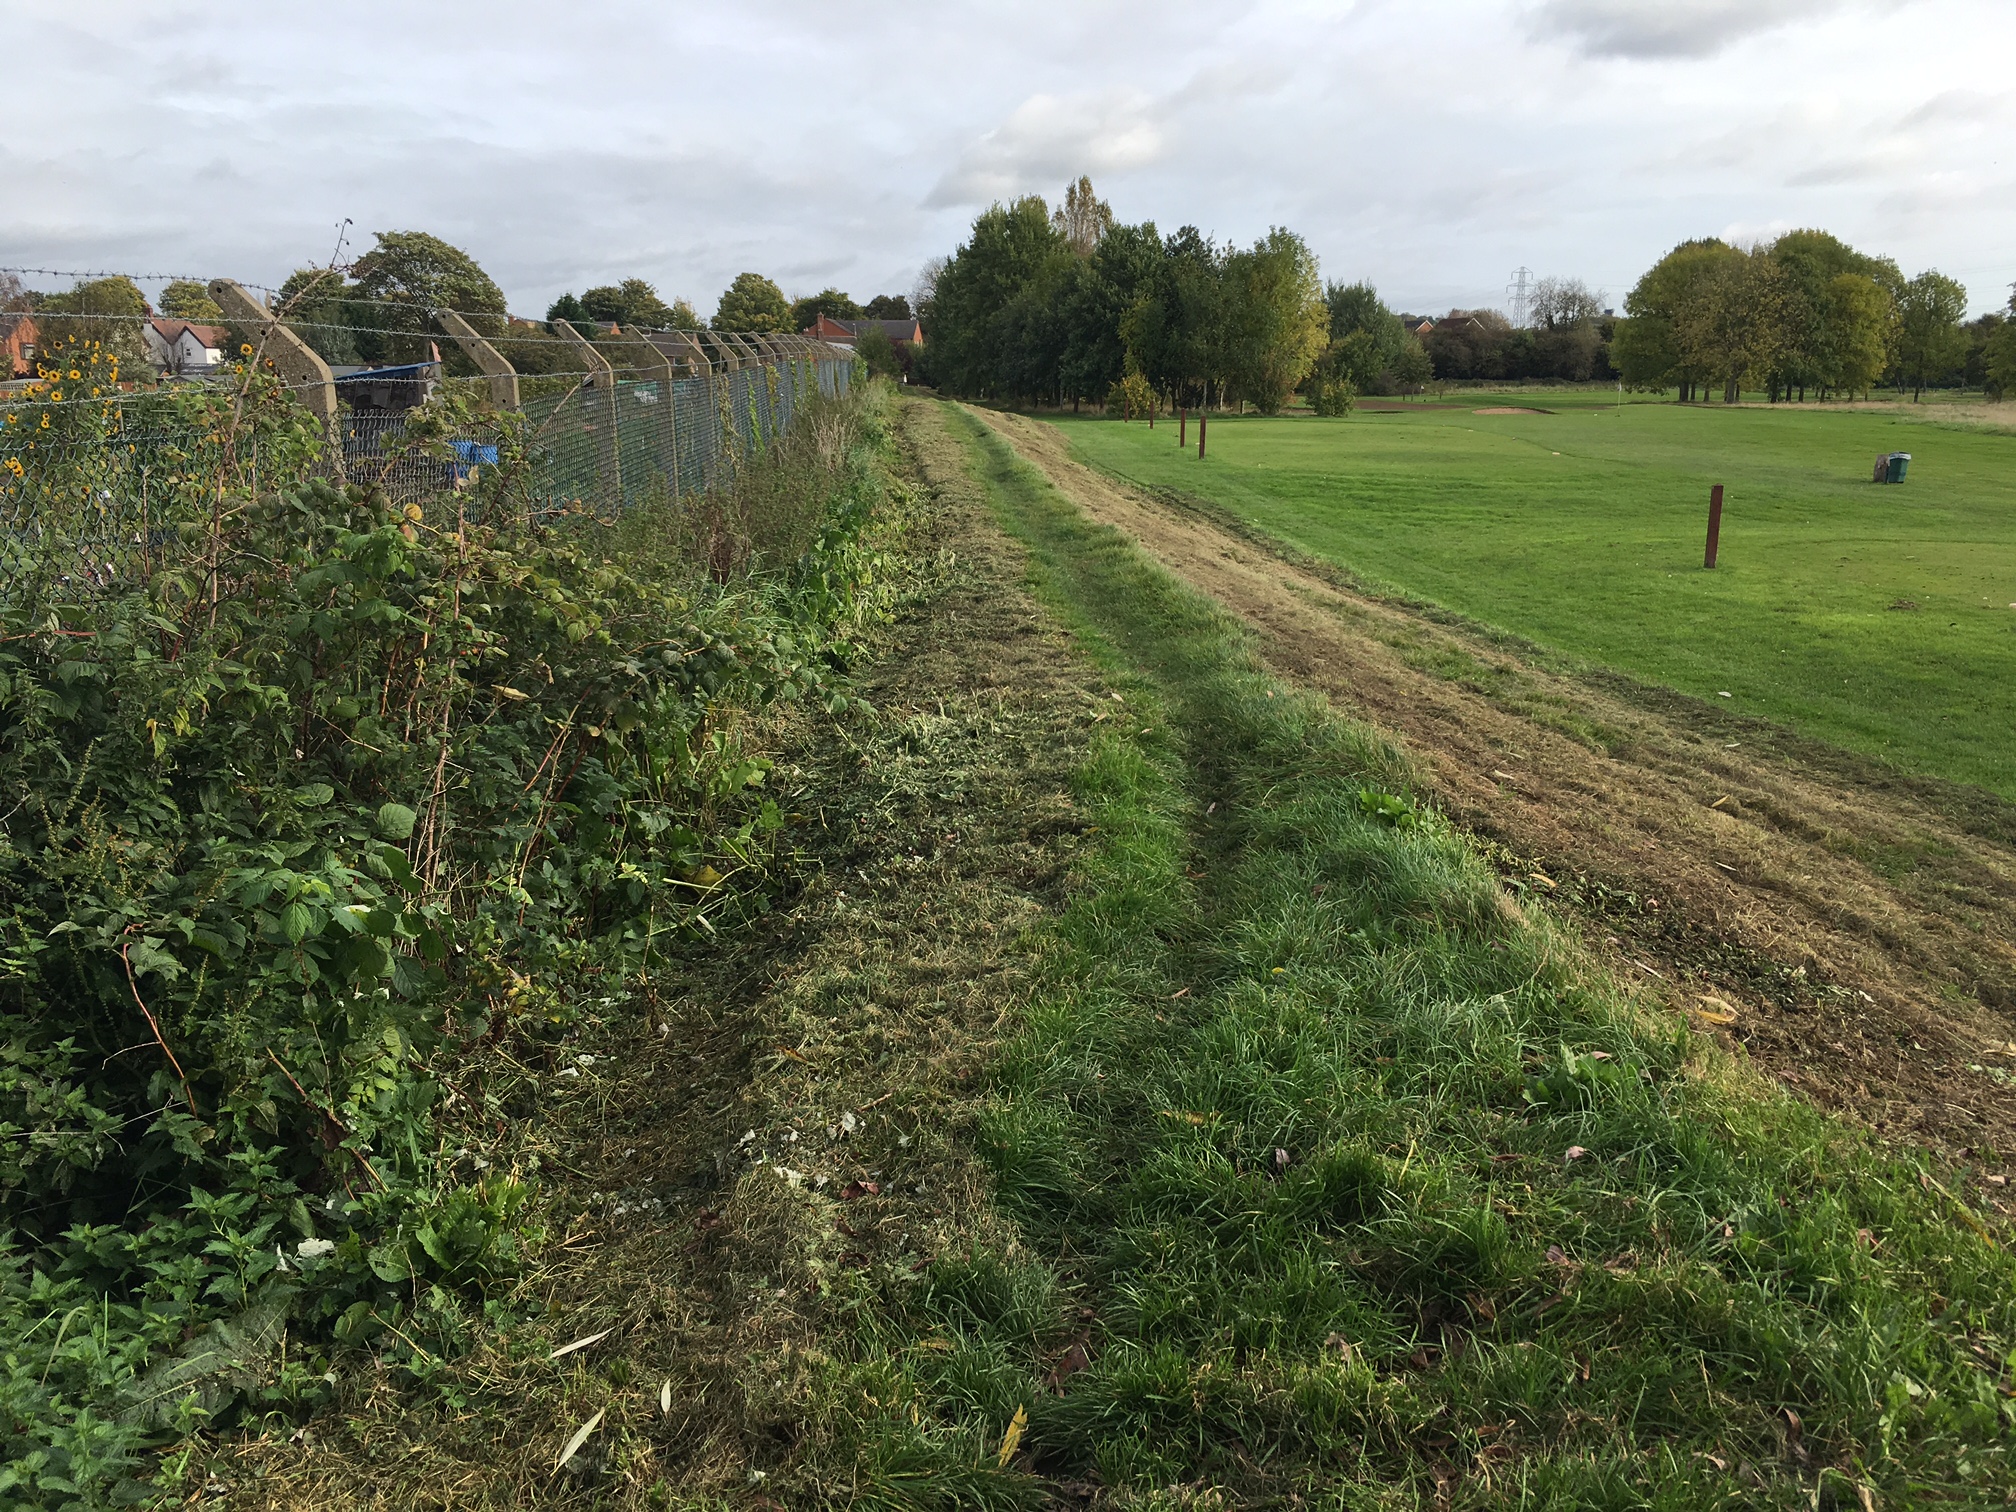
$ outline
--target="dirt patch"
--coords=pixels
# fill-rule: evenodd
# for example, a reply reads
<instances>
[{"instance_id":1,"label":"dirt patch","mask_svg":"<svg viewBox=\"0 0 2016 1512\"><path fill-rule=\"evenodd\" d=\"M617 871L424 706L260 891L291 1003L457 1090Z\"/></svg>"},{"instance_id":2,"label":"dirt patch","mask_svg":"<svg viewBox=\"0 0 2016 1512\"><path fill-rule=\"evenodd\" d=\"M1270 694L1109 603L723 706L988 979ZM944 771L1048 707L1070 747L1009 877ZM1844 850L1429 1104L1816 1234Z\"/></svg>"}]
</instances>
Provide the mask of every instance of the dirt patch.
<instances>
[{"instance_id":1,"label":"dirt patch","mask_svg":"<svg viewBox=\"0 0 2016 1512\"><path fill-rule=\"evenodd\" d=\"M1446 812L1481 838L1510 883L1579 917L1592 944L1784 1082L1894 1139L2001 1160L2016 1150L2016 809L1989 795L1907 777L1661 690L1638 688L1613 675L1561 673L1477 630L1352 590L1188 510L1076 463L1056 429L1016 415L978 413L1092 516L1136 538L1161 562L1254 625L1268 663L1393 734L1417 761L1423 786Z\"/></svg>"},{"instance_id":2,"label":"dirt patch","mask_svg":"<svg viewBox=\"0 0 2016 1512\"><path fill-rule=\"evenodd\" d=\"M1479 415L1504 415L1549 414L1555 413L1550 410L1529 407L1511 406L1493 406L1474 409L1472 412Z\"/></svg>"}]
</instances>

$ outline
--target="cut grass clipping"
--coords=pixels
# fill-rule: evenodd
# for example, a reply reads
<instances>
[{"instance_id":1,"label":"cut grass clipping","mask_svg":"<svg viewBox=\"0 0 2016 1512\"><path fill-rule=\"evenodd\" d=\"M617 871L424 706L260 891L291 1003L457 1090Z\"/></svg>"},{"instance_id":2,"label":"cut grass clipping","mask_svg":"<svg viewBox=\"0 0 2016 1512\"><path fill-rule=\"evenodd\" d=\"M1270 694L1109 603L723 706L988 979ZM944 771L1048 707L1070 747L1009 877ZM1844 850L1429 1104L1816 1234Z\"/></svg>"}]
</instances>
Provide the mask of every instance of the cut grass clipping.
<instances>
[{"instance_id":1,"label":"cut grass clipping","mask_svg":"<svg viewBox=\"0 0 2016 1512\"><path fill-rule=\"evenodd\" d=\"M1036 995L992 1075L979 1138L1020 1243L940 1256L915 1275L860 1283L857 1344L832 1385L858 1507L1035 1506L1068 1482L1104 1484L1117 1505L1303 1504L1326 1507L1837 1507L1996 1500L2016 1487L2008 1456L2016 1269L1950 1187L1742 1074L1676 1024L1641 1014L1547 920L1522 917L1456 833L1408 799L1395 756L1372 734L1259 674L1234 624L1074 509L982 427L953 413L1003 521L1031 548L1044 589L1131 690L1126 721L1097 745L1078 782L1105 843L1056 929Z\"/></svg>"}]
</instances>

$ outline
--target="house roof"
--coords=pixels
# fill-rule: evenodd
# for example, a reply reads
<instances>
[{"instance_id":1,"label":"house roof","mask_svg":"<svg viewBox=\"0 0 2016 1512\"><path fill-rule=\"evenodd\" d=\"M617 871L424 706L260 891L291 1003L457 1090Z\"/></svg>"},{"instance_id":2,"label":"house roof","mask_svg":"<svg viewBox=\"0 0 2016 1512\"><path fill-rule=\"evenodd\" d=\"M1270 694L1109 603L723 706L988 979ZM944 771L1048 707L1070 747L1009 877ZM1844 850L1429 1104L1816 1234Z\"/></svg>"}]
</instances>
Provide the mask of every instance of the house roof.
<instances>
[{"instance_id":1,"label":"house roof","mask_svg":"<svg viewBox=\"0 0 2016 1512\"><path fill-rule=\"evenodd\" d=\"M172 344L186 331L192 335L206 348L220 348L228 342L229 336L225 327L170 318L153 318L150 323L165 342Z\"/></svg>"},{"instance_id":2,"label":"house roof","mask_svg":"<svg viewBox=\"0 0 2016 1512\"><path fill-rule=\"evenodd\" d=\"M836 337L857 338L871 330L880 330L893 342L922 343L921 323L914 317L906 319L838 318L822 313L803 334L829 339Z\"/></svg>"}]
</instances>

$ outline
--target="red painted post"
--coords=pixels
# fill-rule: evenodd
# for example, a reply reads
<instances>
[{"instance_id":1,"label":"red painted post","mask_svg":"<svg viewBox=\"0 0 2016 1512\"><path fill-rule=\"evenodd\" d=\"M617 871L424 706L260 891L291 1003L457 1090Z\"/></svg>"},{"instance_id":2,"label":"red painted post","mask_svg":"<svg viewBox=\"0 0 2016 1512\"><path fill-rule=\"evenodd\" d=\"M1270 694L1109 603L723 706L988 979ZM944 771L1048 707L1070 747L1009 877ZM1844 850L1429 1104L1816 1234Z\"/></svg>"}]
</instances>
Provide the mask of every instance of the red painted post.
<instances>
[{"instance_id":1,"label":"red painted post","mask_svg":"<svg viewBox=\"0 0 2016 1512\"><path fill-rule=\"evenodd\" d=\"M1716 568L1719 546L1719 535L1724 495L1724 485L1717 484L1712 487L1704 564L1707 569Z\"/></svg>"},{"instance_id":2,"label":"red painted post","mask_svg":"<svg viewBox=\"0 0 2016 1512\"><path fill-rule=\"evenodd\" d=\"M1200 410L1199 437L1199 447L1198 454L1200 461L1205 457L1206 443L1206 426L1208 418L1208 407Z\"/></svg>"}]
</instances>

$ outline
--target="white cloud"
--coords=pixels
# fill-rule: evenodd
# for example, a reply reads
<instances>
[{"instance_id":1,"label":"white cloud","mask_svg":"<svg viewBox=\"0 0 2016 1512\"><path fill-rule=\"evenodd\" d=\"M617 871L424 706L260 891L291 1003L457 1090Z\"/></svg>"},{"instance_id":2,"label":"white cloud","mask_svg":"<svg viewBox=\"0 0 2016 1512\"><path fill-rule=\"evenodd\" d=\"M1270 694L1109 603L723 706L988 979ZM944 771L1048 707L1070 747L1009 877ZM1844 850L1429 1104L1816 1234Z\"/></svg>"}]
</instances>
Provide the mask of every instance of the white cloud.
<instances>
[{"instance_id":1,"label":"white cloud","mask_svg":"<svg viewBox=\"0 0 2016 1512\"><path fill-rule=\"evenodd\" d=\"M1167 133L1157 121L1151 100L1134 90L1113 90L1073 96L1037 94L1021 102L1003 123L981 136L940 179L924 203L931 208L982 205L1031 191L1048 192L1081 175L1124 173L1157 163L1166 149Z\"/></svg>"}]
</instances>

